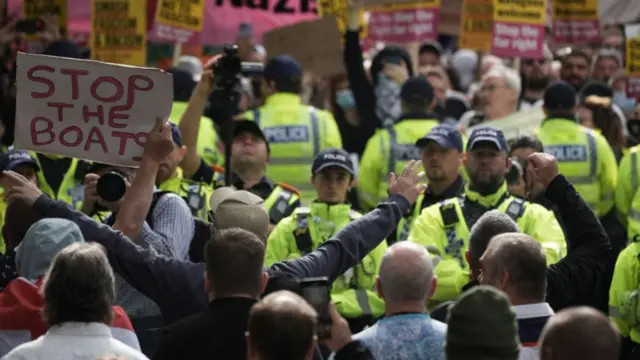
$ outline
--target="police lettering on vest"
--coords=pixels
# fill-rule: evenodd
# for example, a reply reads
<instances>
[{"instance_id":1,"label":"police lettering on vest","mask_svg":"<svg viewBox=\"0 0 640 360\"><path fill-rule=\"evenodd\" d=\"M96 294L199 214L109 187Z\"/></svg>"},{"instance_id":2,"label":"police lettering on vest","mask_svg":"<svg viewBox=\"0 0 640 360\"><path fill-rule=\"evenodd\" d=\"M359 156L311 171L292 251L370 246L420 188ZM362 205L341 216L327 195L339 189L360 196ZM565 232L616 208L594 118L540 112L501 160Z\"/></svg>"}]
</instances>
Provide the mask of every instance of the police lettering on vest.
<instances>
[{"instance_id":1,"label":"police lettering on vest","mask_svg":"<svg viewBox=\"0 0 640 360\"><path fill-rule=\"evenodd\" d=\"M560 162L583 162L587 161L587 147L583 145L554 145L550 146L544 146L544 152L552 155Z\"/></svg>"},{"instance_id":2,"label":"police lettering on vest","mask_svg":"<svg viewBox=\"0 0 640 360\"><path fill-rule=\"evenodd\" d=\"M304 142L308 142L309 138L307 126L278 126L276 127L266 127L264 130L264 134L268 142L272 144L277 143L285 143Z\"/></svg>"}]
</instances>

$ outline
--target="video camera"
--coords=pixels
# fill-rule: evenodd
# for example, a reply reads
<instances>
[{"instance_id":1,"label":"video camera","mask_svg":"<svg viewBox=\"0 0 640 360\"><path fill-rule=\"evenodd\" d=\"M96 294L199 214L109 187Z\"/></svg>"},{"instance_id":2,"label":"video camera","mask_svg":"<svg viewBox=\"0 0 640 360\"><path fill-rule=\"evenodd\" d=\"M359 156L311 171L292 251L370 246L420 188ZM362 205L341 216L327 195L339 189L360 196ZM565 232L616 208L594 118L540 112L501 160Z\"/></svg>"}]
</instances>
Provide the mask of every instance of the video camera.
<instances>
[{"instance_id":1,"label":"video camera","mask_svg":"<svg viewBox=\"0 0 640 360\"><path fill-rule=\"evenodd\" d=\"M215 88L233 89L239 82L241 76L249 77L254 76L261 76L264 70L264 66L262 63L252 62L242 62L238 54L238 47L234 45L226 45L224 49L224 54L215 66L213 70L215 74Z\"/></svg>"}]
</instances>

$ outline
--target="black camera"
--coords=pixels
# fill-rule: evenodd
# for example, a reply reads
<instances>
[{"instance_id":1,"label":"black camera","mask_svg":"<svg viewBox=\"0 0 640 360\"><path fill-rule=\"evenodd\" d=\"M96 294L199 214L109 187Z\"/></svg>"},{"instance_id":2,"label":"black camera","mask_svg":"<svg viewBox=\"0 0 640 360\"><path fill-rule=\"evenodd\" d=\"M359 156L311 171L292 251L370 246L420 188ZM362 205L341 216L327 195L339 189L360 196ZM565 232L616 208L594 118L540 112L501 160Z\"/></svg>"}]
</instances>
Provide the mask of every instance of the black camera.
<instances>
[{"instance_id":1,"label":"black camera","mask_svg":"<svg viewBox=\"0 0 640 360\"><path fill-rule=\"evenodd\" d=\"M262 63L252 62L242 62L238 55L238 47L234 45L226 45L224 49L224 54L217 63L213 70L215 74L216 84L216 88L224 88L231 89L238 84L240 76L250 77L255 76L262 76L264 70L264 66Z\"/></svg>"},{"instance_id":2,"label":"black camera","mask_svg":"<svg viewBox=\"0 0 640 360\"><path fill-rule=\"evenodd\" d=\"M512 166L506 175L505 179L509 185L515 185L519 184L521 178L526 184L526 172L527 162L518 158L514 157L512 159Z\"/></svg>"},{"instance_id":3,"label":"black camera","mask_svg":"<svg viewBox=\"0 0 640 360\"><path fill-rule=\"evenodd\" d=\"M121 199L125 195L127 187L126 186L125 176L123 173L114 170L107 173L101 176L97 183L96 188L98 196L102 199L109 202L115 202Z\"/></svg>"}]
</instances>

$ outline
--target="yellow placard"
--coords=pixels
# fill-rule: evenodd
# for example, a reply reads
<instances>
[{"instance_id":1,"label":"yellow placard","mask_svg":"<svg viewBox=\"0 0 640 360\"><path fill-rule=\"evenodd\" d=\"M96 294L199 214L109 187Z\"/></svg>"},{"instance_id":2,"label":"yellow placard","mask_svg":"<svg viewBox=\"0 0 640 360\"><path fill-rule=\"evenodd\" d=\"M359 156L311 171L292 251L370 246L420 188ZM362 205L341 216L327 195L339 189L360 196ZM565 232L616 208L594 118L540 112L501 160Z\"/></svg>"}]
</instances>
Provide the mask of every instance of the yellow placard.
<instances>
[{"instance_id":1,"label":"yellow placard","mask_svg":"<svg viewBox=\"0 0 640 360\"><path fill-rule=\"evenodd\" d=\"M318 15L322 17L331 16L336 16L338 29L342 35L347 31L348 23L348 0L317 0ZM360 38L366 38L367 34L367 28L364 24L364 10L360 10L360 21L361 27Z\"/></svg>"},{"instance_id":2,"label":"yellow placard","mask_svg":"<svg viewBox=\"0 0 640 360\"><path fill-rule=\"evenodd\" d=\"M440 7L440 0L424 0L426 1L405 2L393 3L389 3L381 5L376 5L375 8L371 8L370 10L381 11L389 11L389 12L398 10L417 9L415 8L423 9L427 9L436 8Z\"/></svg>"},{"instance_id":3,"label":"yellow placard","mask_svg":"<svg viewBox=\"0 0 640 360\"><path fill-rule=\"evenodd\" d=\"M195 32L201 32L203 28L203 22L204 0L159 0L158 2L155 21L158 23L170 26L175 28L189 30Z\"/></svg>"},{"instance_id":4,"label":"yellow placard","mask_svg":"<svg viewBox=\"0 0 640 360\"><path fill-rule=\"evenodd\" d=\"M24 17L28 19L39 19L46 15L51 15L55 16L59 29L61 38L66 39L67 37L67 32L68 10L67 0L24 0L23 9ZM34 40L38 38L35 36L27 36L27 40Z\"/></svg>"},{"instance_id":5,"label":"yellow placard","mask_svg":"<svg viewBox=\"0 0 640 360\"><path fill-rule=\"evenodd\" d=\"M628 76L640 76L640 37L636 37L627 39L626 44L626 71Z\"/></svg>"},{"instance_id":6,"label":"yellow placard","mask_svg":"<svg viewBox=\"0 0 640 360\"><path fill-rule=\"evenodd\" d=\"M599 19L598 12L598 0L553 0L551 4L553 8L553 20L569 20L590 21Z\"/></svg>"},{"instance_id":7,"label":"yellow placard","mask_svg":"<svg viewBox=\"0 0 640 360\"><path fill-rule=\"evenodd\" d=\"M460 47L474 50L482 52L489 52L491 49L491 45L493 33L493 0L464 0L462 7L462 19L460 35Z\"/></svg>"},{"instance_id":8,"label":"yellow placard","mask_svg":"<svg viewBox=\"0 0 640 360\"><path fill-rule=\"evenodd\" d=\"M494 0L494 21L513 23L536 25L546 25L547 4L546 0Z\"/></svg>"},{"instance_id":9,"label":"yellow placard","mask_svg":"<svg viewBox=\"0 0 640 360\"><path fill-rule=\"evenodd\" d=\"M146 31L146 1L134 0L92 0L92 32L90 42L92 59L108 62L138 66L145 66L147 50Z\"/></svg>"}]
</instances>

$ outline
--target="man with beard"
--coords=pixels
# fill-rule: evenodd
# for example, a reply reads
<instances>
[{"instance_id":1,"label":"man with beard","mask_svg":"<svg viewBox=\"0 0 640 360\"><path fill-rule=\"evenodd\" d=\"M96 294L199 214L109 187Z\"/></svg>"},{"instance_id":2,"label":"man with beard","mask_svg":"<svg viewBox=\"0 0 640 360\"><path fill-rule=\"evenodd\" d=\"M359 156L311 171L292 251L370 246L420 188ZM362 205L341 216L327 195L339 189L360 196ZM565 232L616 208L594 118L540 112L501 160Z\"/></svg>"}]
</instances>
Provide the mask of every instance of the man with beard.
<instances>
[{"instance_id":1,"label":"man with beard","mask_svg":"<svg viewBox=\"0 0 640 360\"><path fill-rule=\"evenodd\" d=\"M522 83L522 89L519 108L522 110L541 105L541 101L543 96L544 91L550 81L551 69L551 63L553 60L553 54L547 45L544 46L544 57L540 59L522 59L520 66L520 72Z\"/></svg>"},{"instance_id":2,"label":"man with beard","mask_svg":"<svg viewBox=\"0 0 640 360\"><path fill-rule=\"evenodd\" d=\"M545 251L548 265L554 263L564 256L566 248L563 232L553 213L541 206L510 195L507 191L505 176L511 166L511 161L507 155L508 147L506 139L502 131L489 127L477 128L472 132L467 145L467 157L463 161L470 181L462 197L448 199L423 210L410 231L409 240L425 246L434 257L435 271L438 278L439 286L431 300L435 304L454 299L468 281L470 274L469 265L464 255L468 248L469 230L484 213L494 209L504 212L514 220L523 232L540 242Z\"/></svg>"},{"instance_id":3,"label":"man with beard","mask_svg":"<svg viewBox=\"0 0 640 360\"><path fill-rule=\"evenodd\" d=\"M397 229L397 241L407 240L411 226L419 216L422 210L441 201L459 196L464 190L464 180L459 172L463 159L464 154L462 137L456 129L450 125L442 124L434 128L425 136L416 141L415 146L421 150L421 157L428 181L427 189L418 198L410 213L406 214L401 220Z\"/></svg>"},{"instance_id":4,"label":"man with beard","mask_svg":"<svg viewBox=\"0 0 640 360\"><path fill-rule=\"evenodd\" d=\"M560 72L560 76L562 80L570 84L576 92L580 91L587 81L589 77L591 65L591 59L589 55L583 51L574 48L562 61L562 66Z\"/></svg>"}]
</instances>

